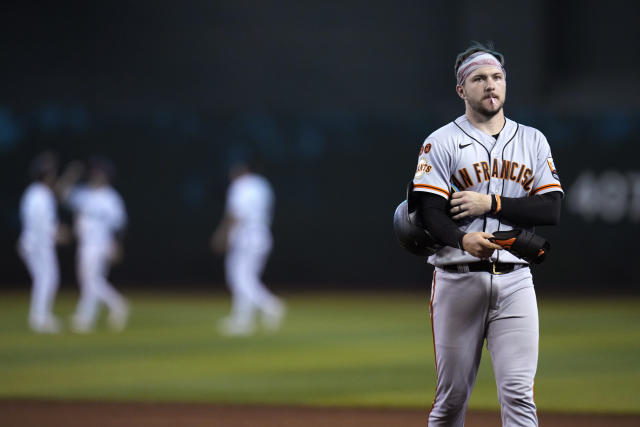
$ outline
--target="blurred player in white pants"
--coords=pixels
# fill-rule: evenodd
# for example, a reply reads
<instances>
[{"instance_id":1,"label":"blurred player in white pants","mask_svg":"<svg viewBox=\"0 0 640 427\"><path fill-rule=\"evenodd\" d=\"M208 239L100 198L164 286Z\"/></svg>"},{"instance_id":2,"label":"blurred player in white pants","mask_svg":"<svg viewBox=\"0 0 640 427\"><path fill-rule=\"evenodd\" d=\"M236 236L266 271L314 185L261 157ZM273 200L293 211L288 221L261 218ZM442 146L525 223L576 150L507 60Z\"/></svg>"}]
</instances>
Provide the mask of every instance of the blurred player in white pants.
<instances>
[{"instance_id":1,"label":"blurred player in white pants","mask_svg":"<svg viewBox=\"0 0 640 427\"><path fill-rule=\"evenodd\" d=\"M32 290L29 315L28 319L30 328L34 331L40 333L57 333L60 329L59 321L53 314L52 309L59 283L59 269L55 246L57 241L61 242L65 240L68 233L65 228L59 227L57 217L57 205L55 196L52 190L57 178L57 159L52 153L46 152L35 158L31 165L30 171L33 181L26 189L20 201L20 216L22 224L22 231L18 243L18 251L25 263L32 279Z\"/></svg>"},{"instance_id":2,"label":"blurred player in white pants","mask_svg":"<svg viewBox=\"0 0 640 427\"><path fill-rule=\"evenodd\" d=\"M267 289L260 278L272 247L272 237L270 229L274 199L273 191L265 178L252 172L246 163L235 165L231 170L230 175L232 182L228 190L225 215L212 237L212 246L216 252L226 252L225 261L226 279L232 294L232 305L231 314L220 321L219 328L220 332L226 335L248 335L254 331L256 314L260 313L263 326L271 331L278 330L285 312L285 305Z\"/></svg>"},{"instance_id":3,"label":"blurred player in white pants","mask_svg":"<svg viewBox=\"0 0 640 427\"><path fill-rule=\"evenodd\" d=\"M123 200L116 190L109 184L114 170L111 164L107 159L96 158L90 162L88 181L86 185L74 185L82 173L82 167L78 164L71 164L60 181L60 188L75 215L75 231L78 239L77 274L80 284L81 297L71 321L72 330L79 333L90 332L93 328L102 302L109 308L109 326L115 330L122 330L126 325L129 309L126 301L107 279L110 264L119 260L121 249L116 234L124 229L127 219Z\"/></svg>"}]
</instances>

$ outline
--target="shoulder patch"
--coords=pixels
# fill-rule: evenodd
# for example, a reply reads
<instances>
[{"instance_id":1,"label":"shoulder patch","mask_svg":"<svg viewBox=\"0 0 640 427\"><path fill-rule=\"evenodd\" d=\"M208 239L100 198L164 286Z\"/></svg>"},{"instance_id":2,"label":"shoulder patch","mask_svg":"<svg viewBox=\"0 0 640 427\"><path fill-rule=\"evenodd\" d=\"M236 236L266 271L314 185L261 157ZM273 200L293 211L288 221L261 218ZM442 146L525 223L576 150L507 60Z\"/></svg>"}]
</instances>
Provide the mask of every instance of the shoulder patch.
<instances>
[{"instance_id":1,"label":"shoulder patch","mask_svg":"<svg viewBox=\"0 0 640 427\"><path fill-rule=\"evenodd\" d=\"M559 175L556 168L552 157L548 157L547 160L548 165L550 169L552 176L557 180L559 180Z\"/></svg>"},{"instance_id":2,"label":"shoulder patch","mask_svg":"<svg viewBox=\"0 0 640 427\"><path fill-rule=\"evenodd\" d=\"M421 158L418 163L417 169L416 172L414 176L415 179L419 179L421 177L426 173L428 174L431 171L432 167L426 160L426 159Z\"/></svg>"},{"instance_id":3,"label":"shoulder patch","mask_svg":"<svg viewBox=\"0 0 640 427\"><path fill-rule=\"evenodd\" d=\"M428 152L431 151L431 144L432 143L428 142L421 147L420 146L420 151L418 154L418 156L422 156L424 154L430 153Z\"/></svg>"}]
</instances>

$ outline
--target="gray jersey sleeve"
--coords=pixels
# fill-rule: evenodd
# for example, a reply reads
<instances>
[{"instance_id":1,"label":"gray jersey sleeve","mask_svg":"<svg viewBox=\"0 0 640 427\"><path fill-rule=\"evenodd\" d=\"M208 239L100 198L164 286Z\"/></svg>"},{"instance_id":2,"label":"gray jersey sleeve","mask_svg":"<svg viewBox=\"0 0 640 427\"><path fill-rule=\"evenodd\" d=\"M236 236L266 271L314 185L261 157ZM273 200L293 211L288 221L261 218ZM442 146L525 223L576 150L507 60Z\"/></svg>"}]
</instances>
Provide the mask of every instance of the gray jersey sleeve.
<instances>
[{"instance_id":1,"label":"gray jersey sleeve","mask_svg":"<svg viewBox=\"0 0 640 427\"><path fill-rule=\"evenodd\" d=\"M430 135L425 141L420 149L417 167L413 182L415 191L420 191L432 193L448 199L450 195L451 162L452 156L446 144Z\"/></svg>"},{"instance_id":2,"label":"gray jersey sleeve","mask_svg":"<svg viewBox=\"0 0 640 427\"><path fill-rule=\"evenodd\" d=\"M563 192L558 173L553 160L549 143L543 134L538 131L539 142L536 168L536 172L530 195L542 194L554 191L558 191Z\"/></svg>"}]
</instances>

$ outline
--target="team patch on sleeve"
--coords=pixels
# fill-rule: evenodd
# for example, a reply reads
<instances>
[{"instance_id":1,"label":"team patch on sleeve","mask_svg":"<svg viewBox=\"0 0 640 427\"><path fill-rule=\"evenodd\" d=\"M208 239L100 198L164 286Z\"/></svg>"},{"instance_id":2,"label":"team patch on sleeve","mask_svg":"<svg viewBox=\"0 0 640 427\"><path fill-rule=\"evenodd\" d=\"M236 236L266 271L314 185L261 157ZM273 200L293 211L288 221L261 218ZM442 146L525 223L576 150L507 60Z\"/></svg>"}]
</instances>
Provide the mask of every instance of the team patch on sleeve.
<instances>
[{"instance_id":1,"label":"team patch on sleeve","mask_svg":"<svg viewBox=\"0 0 640 427\"><path fill-rule=\"evenodd\" d=\"M550 169L552 175L556 180L560 180L559 177L559 175L556 168L552 157L548 157L547 159L547 163Z\"/></svg>"},{"instance_id":2,"label":"team patch on sleeve","mask_svg":"<svg viewBox=\"0 0 640 427\"><path fill-rule=\"evenodd\" d=\"M422 146L420 150L419 155L420 157L422 154L426 154L429 153L432 147L432 145L431 143L427 143Z\"/></svg>"},{"instance_id":3,"label":"team patch on sleeve","mask_svg":"<svg viewBox=\"0 0 640 427\"><path fill-rule=\"evenodd\" d=\"M421 177L426 173L428 173L432 170L432 166L426 161L426 159L421 158L418 163L417 169L414 177L415 179L419 179Z\"/></svg>"}]
</instances>

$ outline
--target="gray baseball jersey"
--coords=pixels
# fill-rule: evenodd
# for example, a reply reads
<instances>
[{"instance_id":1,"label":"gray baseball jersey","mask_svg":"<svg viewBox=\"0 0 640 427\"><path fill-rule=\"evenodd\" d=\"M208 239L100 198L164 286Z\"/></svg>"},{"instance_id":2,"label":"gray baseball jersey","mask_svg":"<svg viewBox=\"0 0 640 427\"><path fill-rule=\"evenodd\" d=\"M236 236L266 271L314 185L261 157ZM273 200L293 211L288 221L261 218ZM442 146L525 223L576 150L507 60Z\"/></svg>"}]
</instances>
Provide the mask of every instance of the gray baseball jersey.
<instances>
[{"instance_id":1,"label":"gray baseball jersey","mask_svg":"<svg viewBox=\"0 0 640 427\"><path fill-rule=\"evenodd\" d=\"M429 192L449 199L452 191L472 191L509 197L520 197L562 190L549 145L544 135L537 129L519 124L509 119L496 139L475 128L464 115L429 135L422 146L414 179L414 190ZM459 222L460 229L465 232L481 231L492 232L512 229L515 225L491 215L487 215ZM434 265L442 265L475 262L477 258L459 249L446 246L430 257L429 262ZM506 251L496 251L490 260L511 263L527 263Z\"/></svg>"}]
</instances>

